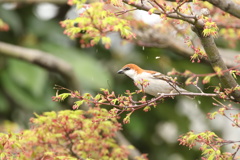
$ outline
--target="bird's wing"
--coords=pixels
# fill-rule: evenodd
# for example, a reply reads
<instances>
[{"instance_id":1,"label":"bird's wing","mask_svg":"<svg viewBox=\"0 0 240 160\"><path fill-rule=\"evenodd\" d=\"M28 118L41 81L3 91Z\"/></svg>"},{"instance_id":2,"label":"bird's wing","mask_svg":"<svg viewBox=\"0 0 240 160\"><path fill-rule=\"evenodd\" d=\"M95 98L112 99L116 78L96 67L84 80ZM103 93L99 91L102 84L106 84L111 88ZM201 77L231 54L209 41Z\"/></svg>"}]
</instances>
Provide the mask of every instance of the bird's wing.
<instances>
[{"instance_id":1,"label":"bird's wing","mask_svg":"<svg viewBox=\"0 0 240 160\"><path fill-rule=\"evenodd\" d=\"M167 76L161 73L157 72L153 73L152 74L153 78L155 79L159 79L163 80L167 82L171 85L172 85L176 86L177 84L177 86L181 84L176 81L176 80L169 76Z\"/></svg>"}]
</instances>

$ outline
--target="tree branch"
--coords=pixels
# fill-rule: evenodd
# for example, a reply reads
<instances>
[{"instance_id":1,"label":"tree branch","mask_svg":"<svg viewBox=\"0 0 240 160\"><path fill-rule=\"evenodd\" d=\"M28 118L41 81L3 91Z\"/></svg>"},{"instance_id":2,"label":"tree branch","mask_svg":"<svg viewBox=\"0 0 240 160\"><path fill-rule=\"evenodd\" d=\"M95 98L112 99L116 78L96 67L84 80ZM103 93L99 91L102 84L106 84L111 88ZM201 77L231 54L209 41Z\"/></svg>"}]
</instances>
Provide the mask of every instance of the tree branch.
<instances>
[{"instance_id":1,"label":"tree branch","mask_svg":"<svg viewBox=\"0 0 240 160\"><path fill-rule=\"evenodd\" d=\"M37 65L41 67L46 68L47 70L56 72L63 76L66 81L70 86L73 90L79 90L80 88L80 84L77 79L71 65L59 58L54 56L49 53L40 51L35 49L28 49L26 48L13 45L2 42L0 42L0 54L14 58L20 59ZM116 138L120 145L125 145L127 146L132 145L127 140L122 134L122 133L118 132L116 136ZM128 151L130 152L129 158L132 159L137 156L141 156L141 153L135 148L132 149ZM72 151L72 144L70 147L72 155L76 157Z\"/></svg>"},{"instance_id":2,"label":"tree branch","mask_svg":"<svg viewBox=\"0 0 240 160\"><path fill-rule=\"evenodd\" d=\"M230 14L238 18L240 18L240 5L235 2L232 0L204 0L202 1L207 1L217 7Z\"/></svg>"},{"instance_id":3,"label":"tree branch","mask_svg":"<svg viewBox=\"0 0 240 160\"><path fill-rule=\"evenodd\" d=\"M160 29L151 27L147 25L143 28L142 26L140 29L136 28L134 28L134 33L135 33L137 37L135 40L136 43L142 46L148 47L167 48L171 50L175 53L181 56L188 58L194 54L194 51L184 43L182 39L168 35L166 35L166 33L158 31L162 29ZM235 56L239 55L239 52L232 50L228 49L218 48L220 54L224 62L229 68L234 67L238 65L239 64L235 62ZM209 63L209 61L204 59L202 60L208 63ZM199 46L201 45L199 42Z\"/></svg>"},{"instance_id":4,"label":"tree branch","mask_svg":"<svg viewBox=\"0 0 240 160\"><path fill-rule=\"evenodd\" d=\"M240 5L231 0L201 0L203 1L207 1L217 7L228 13L229 13L234 16L238 18L240 18ZM0 3L12 2L25 3L39 3L46 2L51 3L62 4L67 3L67 0L1 0ZM140 3L132 3L130 4L140 9L140 8L143 9L149 10ZM123 0L123 2L128 3L130 3L130 0ZM174 15L170 15L176 18L179 17L176 14ZM168 0L166 1L176 2L176 0ZM188 1L190 2L192 0Z\"/></svg>"},{"instance_id":5,"label":"tree branch","mask_svg":"<svg viewBox=\"0 0 240 160\"><path fill-rule=\"evenodd\" d=\"M235 0L203 0L201 1L206 1L219 8L225 12L226 12L240 19L240 5L237 3L233 1ZM176 2L176 0L165 0L167 1ZM187 1L190 2L192 2L192 0Z\"/></svg>"},{"instance_id":6,"label":"tree branch","mask_svg":"<svg viewBox=\"0 0 240 160\"><path fill-rule=\"evenodd\" d=\"M197 34L200 39L203 46L207 55L208 55L208 59L213 68L219 67L222 70L226 70L228 69L220 55L216 45L212 36L203 36L202 31L203 33L203 28L195 27L193 29ZM234 88L238 86L239 86L235 79L234 79L230 73L231 72L224 72L223 75L219 76L219 78L224 88ZM232 95L238 102L240 102L240 91L236 90L232 93Z\"/></svg>"},{"instance_id":7,"label":"tree branch","mask_svg":"<svg viewBox=\"0 0 240 160\"><path fill-rule=\"evenodd\" d=\"M167 17L175 19L179 19L187 22L191 24L195 24L196 18L195 16L191 16L182 14L181 15L175 12L164 13L164 12L159 11L155 11L154 14L159 14L157 15L165 14ZM134 2L131 0L123 0L123 2L137 8L138 9L148 11L152 8L154 8L149 4L150 5L144 4L143 4L140 2ZM198 25L203 25L203 23L199 23L201 22L199 20ZM151 2L150 0L149 3Z\"/></svg>"},{"instance_id":8,"label":"tree branch","mask_svg":"<svg viewBox=\"0 0 240 160\"><path fill-rule=\"evenodd\" d=\"M54 56L49 53L40 51L35 49L30 49L9 44L2 42L0 42L0 54L11 57L24 60L25 61L35 64L48 70L56 72L63 76L63 77L68 84L70 88L77 90L81 89L80 88L80 84L76 77L72 67L70 64L59 58Z\"/></svg>"},{"instance_id":9,"label":"tree branch","mask_svg":"<svg viewBox=\"0 0 240 160\"><path fill-rule=\"evenodd\" d=\"M189 17L181 14L172 12L173 13L165 13L166 16L170 18L176 19L180 19L194 25L193 29L197 34L200 39L204 49L205 49L206 54L208 55L208 59L214 70L217 66L218 67L222 70L227 70L227 68L222 59L217 48L213 38L212 36L203 36L204 22L202 19L197 19L193 17ZM234 89L234 88L239 86L235 79L231 76L230 72L224 72L223 75L219 76L219 78L222 83L224 88L229 88ZM129 0L123 0L123 2L128 3L129 3L133 6L139 8L137 9L147 10L147 11L151 9L151 7L145 5L140 3L133 2ZM236 101L240 102L240 91L236 90L232 92L232 95ZM159 10L156 14L162 14Z\"/></svg>"}]
</instances>

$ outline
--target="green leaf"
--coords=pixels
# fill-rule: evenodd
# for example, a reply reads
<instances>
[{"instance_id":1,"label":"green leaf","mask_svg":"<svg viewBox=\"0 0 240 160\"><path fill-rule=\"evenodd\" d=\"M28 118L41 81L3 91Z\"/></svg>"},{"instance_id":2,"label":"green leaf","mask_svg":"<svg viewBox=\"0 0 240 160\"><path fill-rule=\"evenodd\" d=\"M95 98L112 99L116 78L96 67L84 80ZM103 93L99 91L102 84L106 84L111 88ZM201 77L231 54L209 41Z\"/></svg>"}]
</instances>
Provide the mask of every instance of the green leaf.
<instances>
[{"instance_id":1,"label":"green leaf","mask_svg":"<svg viewBox=\"0 0 240 160\"><path fill-rule=\"evenodd\" d=\"M203 84L209 83L211 79L213 76L205 76L203 80L202 81Z\"/></svg>"},{"instance_id":2,"label":"green leaf","mask_svg":"<svg viewBox=\"0 0 240 160\"><path fill-rule=\"evenodd\" d=\"M83 104L84 100L80 100L78 101L73 102L79 107Z\"/></svg>"},{"instance_id":3,"label":"green leaf","mask_svg":"<svg viewBox=\"0 0 240 160\"><path fill-rule=\"evenodd\" d=\"M94 98L94 100L98 100L97 101L103 96L101 94L97 94Z\"/></svg>"},{"instance_id":4,"label":"green leaf","mask_svg":"<svg viewBox=\"0 0 240 160\"><path fill-rule=\"evenodd\" d=\"M4 160L6 156L7 156L5 152L1 152L0 157L1 160Z\"/></svg>"},{"instance_id":5,"label":"green leaf","mask_svg":"<svg viewBox=\"0 0 240 160\"><path fill-rule=\"evenodd\" d=\"M232 76L236 79L237 79L236 72L236 70L231 70L230 72Z\"/></svg>"},{"instance_id":6,"label":"green leaf","mask_svg":"<svg viewBox=\"0 0 240 160\"><path fill-rule=\"evenodd\" d=\"M119 102L119 99L117 98L110 101L112 102L110 103L115 104Z\"/></svg>"},{"instance_id":7,"label":"green leaf","mask_svg":"<svg viewBox=\"0 0 240 160\"><path fill-rule=\"evenodd\" d=\"M157 10L156 8L151 8L148 12L150 15L154 13L156 9Z\"/></svg>"},{"instance_id":8,"label":"green leaf","mask_svg":"<svg viewBox=\"0 0 240 160\"><path fill-rule=\"evenodd\" d=\"M216 156L214 149L211 154L210 155L209 157L208 155L208 160L214 160Z\"/></svg>"},{"instance_id":9,"label":"green leaf","mask_svg":"<svg viewBox=\"0 0 240 160\"><path fill-rule=\"evenodd\" d=\"M149 106L145 106L147 107L144 107L143 111L147 112L151 110L151 107Z\"/></svg>"},{"instance_id":10,"label":"green leaf","mask_svg":"<svg viewBox=\"0 0 240 160\"><path fill-rule=\"evenodd\" d=\"M129 112L123 120L123 124L124 123L127 124L125 123L130 123L130 117L133 112L130 112L130 114Z\"/></svg>"},{"instance_id":11,"label":"green leaf","mask_svg":"<svg viewBox=\"0 0 240 160\"><path fill-rule=\"evenodd\" d=\"M130 24L128 20L127 19L123 19L119 17L110 10L106 10L104 7L104 3L99 2L95 2L88 6L90 7L85 11L78 17L74 19L68 19L61 22L61 26L65 28L65 29L64 33L68 35L70 38L81 38L80 42L82 47L89 47L94 45L98 43L101 38L103 45L104 43L106 49L110 47L110 43L111 41L109 37L105 37L107 33L115 31L120 33L121 36L126 39L131 39L135 37L131 30ZM85 34L80 34L82 29L86 30ZM120 5L124 4L120 1L117 1L120 2L115 5ZM77 28L75 24L79 24L77 26Z\"/></svg>"},{"instance_id":12,"label":"green leaf","mask_svg":"<svg viewBox=\"0 0 240 160\"><path fill-rule=\"evenodd\" d=\"M108 37L102 37L101 39L103 44L105 45L109 45L110 47L111 41L112 40Z\"/></svg>"},{"instance_id":13,"label":"green leaf","mask_svg":"<svg viewBox=\"0 0 240 160\"><path fill-rule=\"evenodd\" d=\"M3 150L4 148L5 147L1 144L3 143L0 143L0 150Z\"/></svg>"},{"instance_id":14,"label":"green leaf","mask_svg":"<svg viewBox=\"0 0 240 160\"><path fill-rule=\"evenodd\" d=\"M86 99L91 99L92 97L93 96L89 93L84 93L83 98Z\"/></svg>"},{"instance_id":15,"label":"green leaf","mask_svg":"<svg viewBox=\"0 0 240 160\"><path fill-rule=\"evenodd\" d=\"M71 93L63 93L56 96L61 98L61 101L65 100L67 97L71 96Z\"/></svg>"}]
</instances>

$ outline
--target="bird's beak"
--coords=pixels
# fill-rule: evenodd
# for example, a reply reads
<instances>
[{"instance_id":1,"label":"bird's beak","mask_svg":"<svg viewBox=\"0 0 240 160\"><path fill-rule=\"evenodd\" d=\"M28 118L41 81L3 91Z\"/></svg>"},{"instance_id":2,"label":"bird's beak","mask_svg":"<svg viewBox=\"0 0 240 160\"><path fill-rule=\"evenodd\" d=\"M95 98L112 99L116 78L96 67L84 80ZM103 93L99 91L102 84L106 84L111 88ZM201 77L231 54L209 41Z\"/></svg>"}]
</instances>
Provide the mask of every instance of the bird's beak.
<instances>
[{"instance_id":1,"label":"bird's beak","mask_svg":"<svg viewBox=\"0 0 240 160\"><path fill-rule=\"evenodd\" d=\"M124 70L120 70L116 73L121 74L125 73L122 71Z\"/></svg>"}]
</instances>

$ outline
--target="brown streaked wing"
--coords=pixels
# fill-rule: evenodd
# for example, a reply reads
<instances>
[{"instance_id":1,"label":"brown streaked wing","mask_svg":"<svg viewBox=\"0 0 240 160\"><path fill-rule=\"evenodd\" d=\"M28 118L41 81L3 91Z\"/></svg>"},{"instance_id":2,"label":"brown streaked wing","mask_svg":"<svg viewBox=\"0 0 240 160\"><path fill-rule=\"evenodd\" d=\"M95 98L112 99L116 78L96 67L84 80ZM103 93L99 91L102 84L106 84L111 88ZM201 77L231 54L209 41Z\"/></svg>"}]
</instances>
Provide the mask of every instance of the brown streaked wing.
<instances>
[{"instance_id":1,"label":"brown streaked wing","mask_svg":"<svg viewBox=\"0 0 240 160\"><path fill-rule=\"evenodd\" d=\"M165 75L158 72L157 71L154 75L153 73L153 77L157 79L160 79L172 84L173 85L179 85L177 86L182 85L178 82L176 80L175 82L173 78Z\"/></svg>"}]
</instances>

